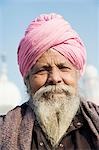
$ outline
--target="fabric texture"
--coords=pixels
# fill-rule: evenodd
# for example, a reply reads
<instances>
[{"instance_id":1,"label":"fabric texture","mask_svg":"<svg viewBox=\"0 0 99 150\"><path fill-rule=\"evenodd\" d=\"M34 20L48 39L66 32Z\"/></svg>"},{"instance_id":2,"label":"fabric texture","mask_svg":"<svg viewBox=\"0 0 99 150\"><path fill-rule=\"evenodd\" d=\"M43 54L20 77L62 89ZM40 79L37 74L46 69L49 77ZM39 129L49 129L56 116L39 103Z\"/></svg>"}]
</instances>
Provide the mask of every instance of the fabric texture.
<instances>
[{"instance_id":1,"label":"fabric texture","mask_svg":"<svg viewBox=\"0 0 99 150\"><path fill-rule=\"evenodd\" d=\"M32 148L32 138L33 140L32 134L34 130L34 123L35 117L33 112L31 108L26 103L21 106L16 107L16 108L9 112L8 113L6 116L1 116L0 119L0 149L5 150L31 150ZM87 102L83 100L81 102L81 106L80 106L82 113L82 115L86 121L87 125L88 123L88 128L85 128L89 130L90 130L94 140L93 142L95 142L95 146L96 146L95 150L98 150L99 148L99 110L98 106L97 106L90 102ZM82 140L78 138L77 142L81 142ZM90 136L88 133L88 137L90 140ZM79 130L81 132L80 129L75 131L77 131L76 134ZM84 133L87 134L87 132ZM82 144L81 147L82 149ZM72 132L71 133L72 135ZM67 137L68 139L68 136Z\"/></svg>"},{"instance_id":2,"label":"fabric texture","mask_svg":"<svg viewBox=\"0 0 99 150\"><path fill-rule=\"evenodd\" d=\"M97 142L92 131L89 127L84 117L82 116L80 108L73 120L72 123L71 123L69 128L58 144L53 148L52 147L50 143L51 142L47 140L44 133L40 127L38 123L35 122L33 130L32 146L32 150L96 150L98 149Z\"/></svg>"},{"instance_id":3,"label":"fabric texture","mask_svg":"<svg viewBox=\"0 0 99 150\"><path fill-rule=\"evenodd\" d=\"M20 71L23 77L25 77L33 66L34 66L36 62L41 56L44 52L51 48L59 52L75 66L80 72L82 75L84 70L86 61L86 52L85 47L82 41L79 36L70 25L62 16L54 13L50 13L52 14L43 14L38 17L32 21L30 25L28 27L23 38L22 39L19 45L17 55L18 53L18 62Z\"/></svg>"}]
</instances>

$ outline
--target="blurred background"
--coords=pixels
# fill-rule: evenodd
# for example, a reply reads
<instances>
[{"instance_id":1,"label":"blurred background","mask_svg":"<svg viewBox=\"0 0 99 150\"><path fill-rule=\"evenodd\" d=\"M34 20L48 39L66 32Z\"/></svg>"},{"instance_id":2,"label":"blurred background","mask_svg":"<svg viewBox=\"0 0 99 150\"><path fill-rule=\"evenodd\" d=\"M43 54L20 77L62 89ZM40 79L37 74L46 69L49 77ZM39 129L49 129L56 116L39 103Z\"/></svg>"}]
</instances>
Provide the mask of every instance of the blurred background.
<instances>
[{"instance_id":1,"label":"blurred background","mask_svg":"<svg viewBox=\"0 0 99 150\"><path fill-rule=\"evenodd\" d=\"M98 104L99 104L99 69L99 26L99 0L0 0L0 112L5 112L19 104L21 104L27 100L26 88L25 88L21 74L20 74L17 62L17 49L20 41L23 36L25 31L27 27L34 18L38 16L42 13L49 13L53 12L58 13L64 16L64 17L72 26L79 34L82 39L83 40L87 50L87 69L84 76L81 81L81 90L84 96L88 97L89 99Z\"/></svg>"}]
</instances>

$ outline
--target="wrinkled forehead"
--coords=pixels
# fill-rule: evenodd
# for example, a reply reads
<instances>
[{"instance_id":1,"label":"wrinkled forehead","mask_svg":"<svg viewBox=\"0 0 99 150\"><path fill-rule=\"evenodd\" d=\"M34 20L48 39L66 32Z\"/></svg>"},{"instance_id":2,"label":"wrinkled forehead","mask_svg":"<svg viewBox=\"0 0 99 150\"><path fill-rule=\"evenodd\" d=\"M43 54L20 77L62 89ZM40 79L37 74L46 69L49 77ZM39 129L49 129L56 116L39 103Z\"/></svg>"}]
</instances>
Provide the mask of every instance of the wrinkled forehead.
<instances>
[{"instance_id":1,"label":"wrinkled forehead","mask_svg":"<svg viewBox=\"0 0 99 150\"><path fill-rule=\"evenodd\" d=\"M66 65L72 67L76 68L74 67L76 66L72 66L74 65L68 60L69 59L64 56L64 55L57 51L51 48L52 49L49 49L45 52L43 53L41 57L40 57L32 68L34 68L36 66L44 66L42 65L52 66L56 65L56 66L61 64L62 65Z\"/></svg>"},{"instance_id":2,"label":"wrinkled forehead","mask_svg":"<svg viewBox=\"0 0 99 150\"><path fill-rule=\"evenodd\" d=\"M53 61L56 62L54 61L63 62L67 59L61 54L61 53L51 48L52 49L49 49L41 55L41 56L37 61L36 63L44 63L42 62L47 63L52 63Z\"/></svg>"}]
</instances>

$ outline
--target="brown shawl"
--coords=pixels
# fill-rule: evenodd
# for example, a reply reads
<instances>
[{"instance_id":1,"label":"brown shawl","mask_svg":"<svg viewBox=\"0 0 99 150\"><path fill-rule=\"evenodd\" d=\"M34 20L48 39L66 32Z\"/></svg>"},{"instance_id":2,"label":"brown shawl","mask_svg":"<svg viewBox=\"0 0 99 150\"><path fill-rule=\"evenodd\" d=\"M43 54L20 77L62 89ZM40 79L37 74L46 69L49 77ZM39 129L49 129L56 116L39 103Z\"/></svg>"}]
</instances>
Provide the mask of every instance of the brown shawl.
<instances>
[{"instance_id":1,"label":"brown shawl","mask_svg":"<svg viewBox=\"0 0 99 150\"><path fill-rule=\"evenodd\" d=\"M32 135L34 120L34 115L32 109L26 104L28 103L25 103L21 106L19 106L12 110L13 111L8 112L6 116L1 116L0 119L0 149L3 150L30 150L31 148ZM82 100L80 105L82 113L84 117L87 121L89 125L90 128L96 137L97 143L98 145L99 143L99 107L94 104L90 102L85 102L87 101Z\"/></svg>"}]
</instances>

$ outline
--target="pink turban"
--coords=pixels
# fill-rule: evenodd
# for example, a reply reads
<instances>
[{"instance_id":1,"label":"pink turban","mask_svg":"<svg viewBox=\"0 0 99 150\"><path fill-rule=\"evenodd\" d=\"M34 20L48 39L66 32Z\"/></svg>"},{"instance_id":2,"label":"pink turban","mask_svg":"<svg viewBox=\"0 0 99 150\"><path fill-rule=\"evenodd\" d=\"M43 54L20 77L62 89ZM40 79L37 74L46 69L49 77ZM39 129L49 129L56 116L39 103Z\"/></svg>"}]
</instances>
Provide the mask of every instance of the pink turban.
<instances>
[{"instance_id":1,"label":"pink turban","mask_svg":"<svg viewBox=\"0 0 99 150\"><path fill-rule=\"evenodd\" d=\"M26 76L30 70L43 53L47 51L50 48L52 48L59 52L73 64L76 68L76 69L80 70L81 74L83 72L86 60L86 51L82 41L81 40L79 36L71 27L68 22L63 19L63 17L57 14L53 13L49 14L43 14L34 20L32 22L28 27L25 33L25 35L21 41L18 48L18 62L20 71L23 77L27 77Z\"/></svg>"}]
</instances>

